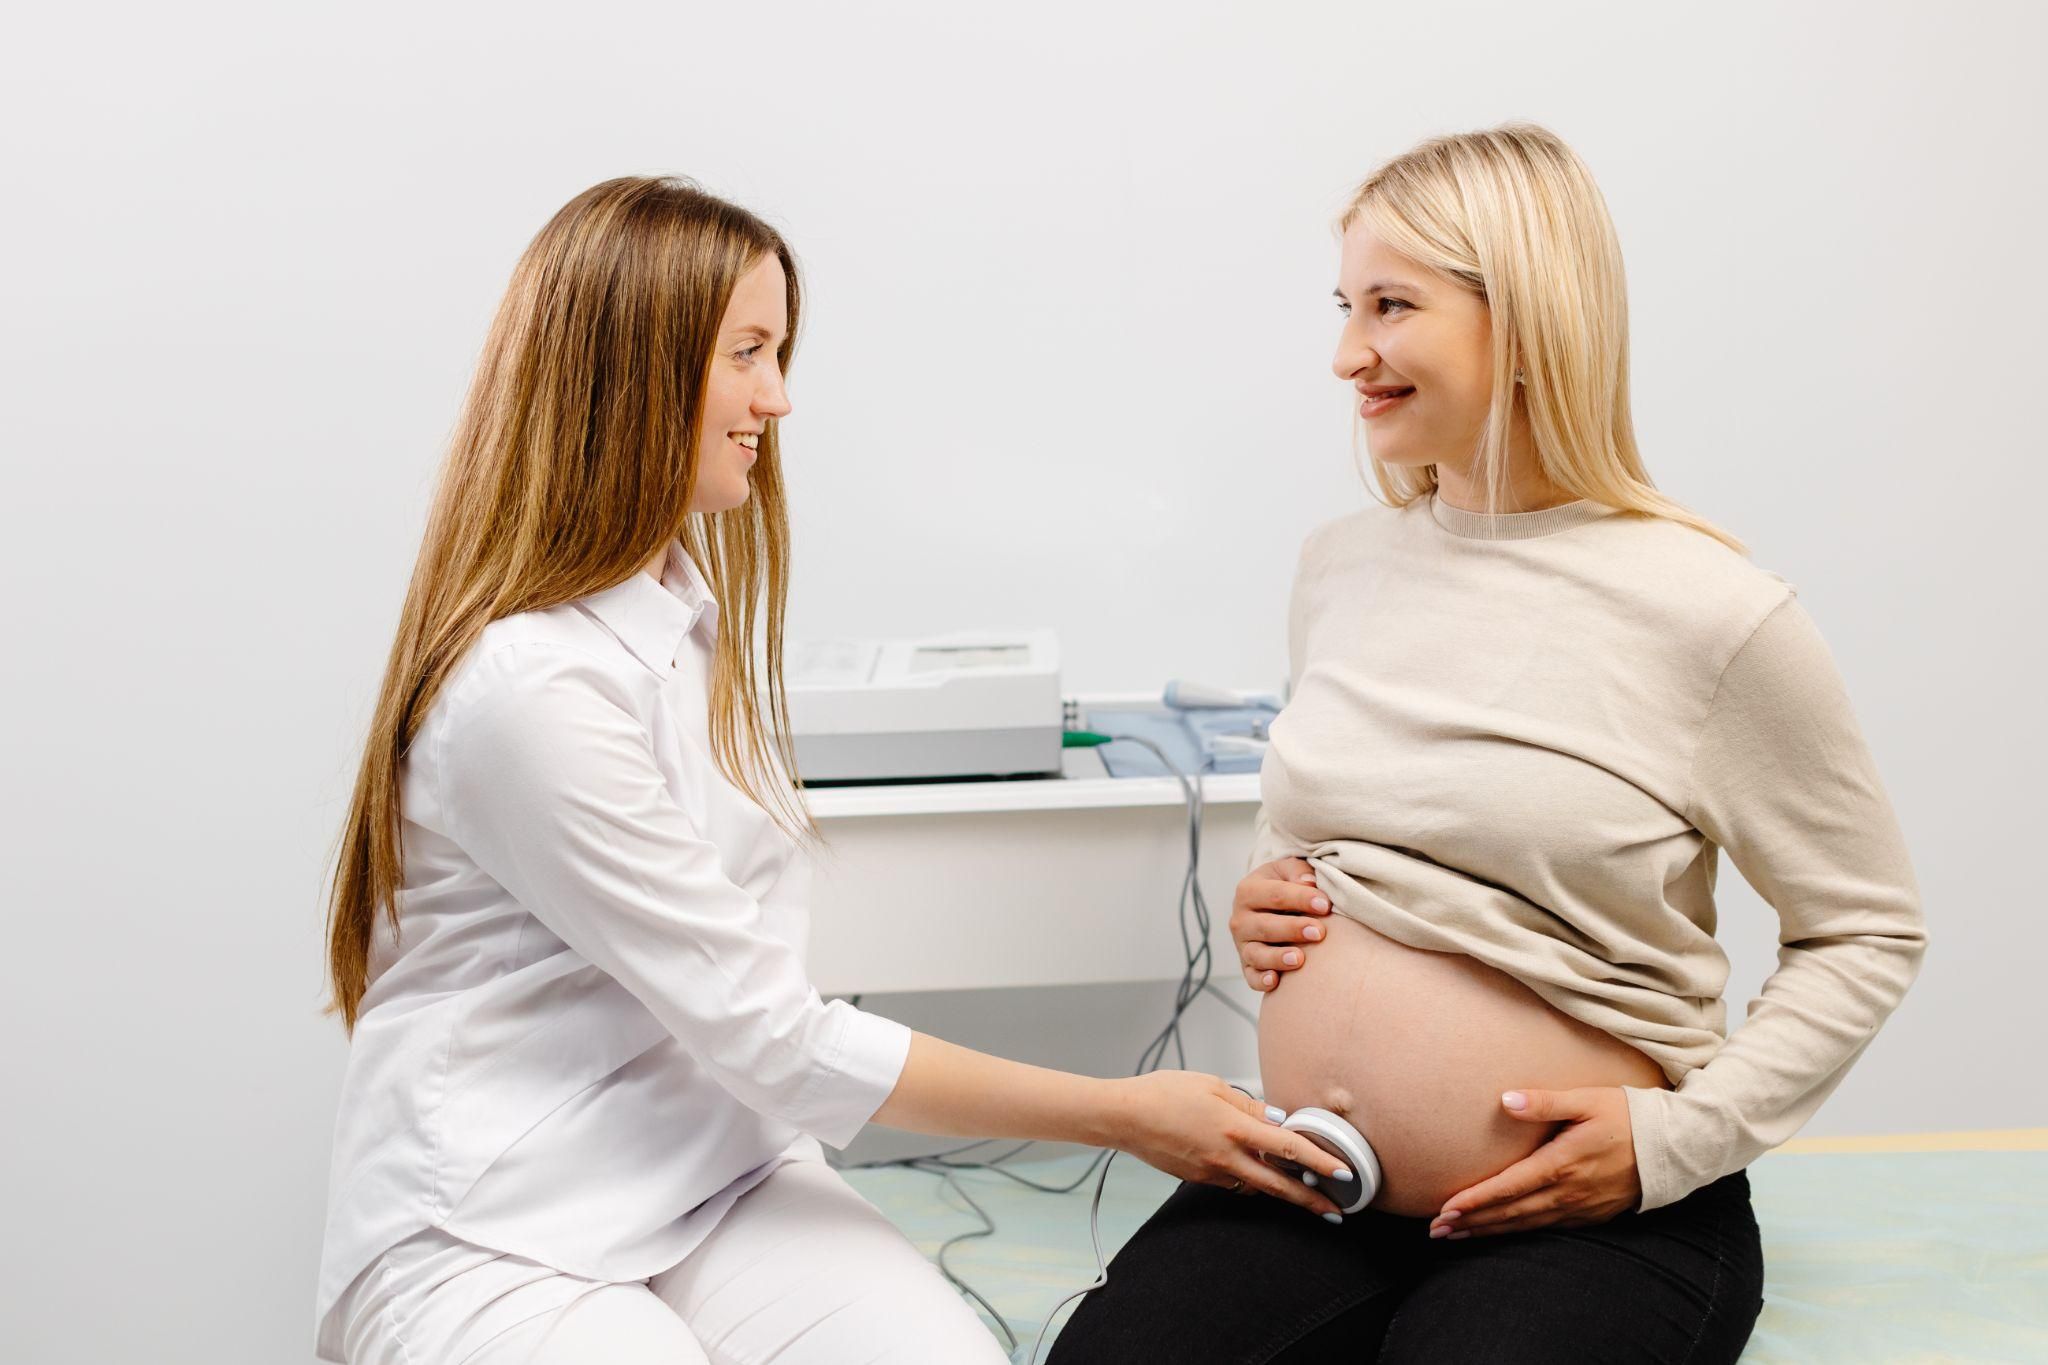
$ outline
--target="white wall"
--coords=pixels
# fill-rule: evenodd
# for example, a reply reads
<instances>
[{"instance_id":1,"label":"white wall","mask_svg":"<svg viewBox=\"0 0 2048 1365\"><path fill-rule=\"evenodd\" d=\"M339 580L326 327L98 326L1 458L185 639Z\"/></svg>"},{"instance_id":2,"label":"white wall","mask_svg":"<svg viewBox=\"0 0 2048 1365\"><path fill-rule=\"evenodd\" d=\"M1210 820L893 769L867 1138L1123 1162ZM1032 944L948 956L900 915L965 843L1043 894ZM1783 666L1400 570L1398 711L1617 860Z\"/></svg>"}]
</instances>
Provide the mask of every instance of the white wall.
<instances>
[{"instance_id":1,"label":"white wall","mask_svg":"<svg viewBox=\"0 0 2048 1365\"><path fill-rule=\"evenodd\" d=\"M1349 183L1423 135L1531 116L1576 144L1608 193L1631 269L1639 431L1659 484L1752 542L1755 560L1794 581L1835 648L1915 852L1934 940L1919 987L1810 1132L2043 1125L2039 967L2048 948L2038 886L2041 634L2043 443L2030 389L2043 361L2041 8L2023 3L1663 6L1506 3L1086 6L773 4L48 6L12 21L0 101L5 157L0 433L5 455L7 913L3 1357L8 1360L304 1361L341 1039L321 1000L320 882L438 458L489 315L522 244L574 192L621 172L685 171L784 224L808 269L810 310L788 429L796 510L795 632L914 632L982 621L1057 627L1074 689L1149 688L1166 676L1277 683L1286 579L1302 533L1359 502L1344 389L1331 378L1332 212ZM1723 937L1736 961L1735 1013L1771 965L1774 924L1732 877ZM1025 1056L1082 1046L972 1029L958 1001L903 1005L903 1012Z\"/></svg>"}]
</instances>

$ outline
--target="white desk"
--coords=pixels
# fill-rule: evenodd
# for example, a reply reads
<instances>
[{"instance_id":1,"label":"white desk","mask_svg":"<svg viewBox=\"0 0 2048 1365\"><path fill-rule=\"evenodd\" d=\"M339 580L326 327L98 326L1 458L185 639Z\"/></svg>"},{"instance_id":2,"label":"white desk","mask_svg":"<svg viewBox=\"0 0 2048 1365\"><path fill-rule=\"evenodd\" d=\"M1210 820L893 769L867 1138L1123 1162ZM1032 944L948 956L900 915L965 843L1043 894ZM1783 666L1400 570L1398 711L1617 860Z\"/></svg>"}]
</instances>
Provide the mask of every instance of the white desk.
<instances>
[{"instance_id":1,"label":"white desk","mask_svg":"<svg viewBox=\"0 0 2048 1365\"><path fill-rule=\"evenodd\" d=\"M1093 750L1066 750L1066 776L1026 781L819 789L807 796L828 843L817 862L810 962L814 983L827 995L1179 979L1184 964L1175 906L1186 865L1186 805L1177 779L1109 778ZM1232 897L1246 866L1259 797L1257 773L1206 777L1200 879L1213 917L1214 980L1252 997L1238 973L1226 926Z\"/></svg>"}]
</instances>

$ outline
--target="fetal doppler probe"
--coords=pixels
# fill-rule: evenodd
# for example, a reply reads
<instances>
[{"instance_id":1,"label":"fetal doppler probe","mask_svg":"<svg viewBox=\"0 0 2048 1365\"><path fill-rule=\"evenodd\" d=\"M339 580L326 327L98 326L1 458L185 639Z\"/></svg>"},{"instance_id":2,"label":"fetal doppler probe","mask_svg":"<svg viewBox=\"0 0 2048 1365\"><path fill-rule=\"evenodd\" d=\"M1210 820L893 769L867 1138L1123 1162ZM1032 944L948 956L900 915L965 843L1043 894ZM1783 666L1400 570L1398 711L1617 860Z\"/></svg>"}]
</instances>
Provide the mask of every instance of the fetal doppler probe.
<instances>
[{"instance_id":1,"label":"fetal doppler probe","mask_svg":"<svg viewBox=\"0 0 2048 1365\"><path fill-rule=\"evenodd\" d=\"M1340 1206L1341 1213L1351 1214L1365 1207L1377 1193L1383 1180L1378 1158L1367 1140L1351 1123L1326 1109L1306 1106L1288 1115L1279 1126L1297 1132L1342 1161L1355 1177L1351 1182L1322 1180L1294 1161L1267 1154L1267 1163L1318 1188ZM1342 1194L1349 1193L1349 1202L1344 1202Z\"/></svg>"}]
</instances>

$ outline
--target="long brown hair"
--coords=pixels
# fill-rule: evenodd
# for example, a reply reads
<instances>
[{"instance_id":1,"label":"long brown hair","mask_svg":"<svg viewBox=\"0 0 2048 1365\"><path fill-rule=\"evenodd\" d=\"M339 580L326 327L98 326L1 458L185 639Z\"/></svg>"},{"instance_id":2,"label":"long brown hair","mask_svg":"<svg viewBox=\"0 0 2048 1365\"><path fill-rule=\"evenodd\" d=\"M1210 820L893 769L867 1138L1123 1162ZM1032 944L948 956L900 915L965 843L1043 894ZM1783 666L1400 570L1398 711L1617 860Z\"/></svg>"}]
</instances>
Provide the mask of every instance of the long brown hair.
<instances>
[{"instance_id":1,"label":"long brown hair","mask_svg":"<svg viewBox=\"0 0 2048 1365\"><path fill-rule=\"evenodd\" d=\"M710 689L709 735L719 769L795 836L817 833L789 777L795 772L782 681L782 628L787 587L787 521L775 422L761 434L748 501L727 512L691 515L704 384L723 316L738 279L771 252L781 261L787 283L788 333L777 354L785 373L793 353L800 304L797 265L781 235L757 217L676 177L623 177L595 185L560 209L523 252L492 325L449 449L382 682L331 880L328 911L330 1005L352 1034L367 985L371 942L380 910L396 934L403 862L401 762L448 678L490 621L575 600L622 583L677 537L705 575L718 602L720 626ZM757 664L754 639L765 610L765 658Z\"/></svg>"}]
</instances>

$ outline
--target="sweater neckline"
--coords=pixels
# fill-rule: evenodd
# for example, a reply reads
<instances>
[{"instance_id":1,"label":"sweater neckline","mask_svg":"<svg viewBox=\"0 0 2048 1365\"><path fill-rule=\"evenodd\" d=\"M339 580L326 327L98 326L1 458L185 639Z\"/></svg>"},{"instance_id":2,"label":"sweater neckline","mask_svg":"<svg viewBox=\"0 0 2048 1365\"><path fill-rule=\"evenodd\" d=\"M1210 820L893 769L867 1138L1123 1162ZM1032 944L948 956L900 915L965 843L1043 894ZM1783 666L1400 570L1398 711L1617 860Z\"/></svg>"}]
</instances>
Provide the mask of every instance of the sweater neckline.
<instances>
[{"instance_id":1,"label":"sweater neckline","mask_svg":"<svg viewBox=\"0 0 2048 1365\"><path fill-rule=\"evenodd\" d=\"M1469 539L1496 540L1519 540L1559 533L1611 514L1616 509L1585 499L1579 499L1553 507L1531 511L1492 515L1458 508L1443 502L1437 489L1429 493L1429 513L1436 524L1450 534Z\"/></svg>"}]
</instances>

